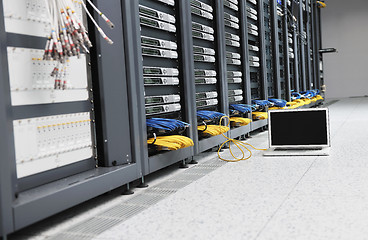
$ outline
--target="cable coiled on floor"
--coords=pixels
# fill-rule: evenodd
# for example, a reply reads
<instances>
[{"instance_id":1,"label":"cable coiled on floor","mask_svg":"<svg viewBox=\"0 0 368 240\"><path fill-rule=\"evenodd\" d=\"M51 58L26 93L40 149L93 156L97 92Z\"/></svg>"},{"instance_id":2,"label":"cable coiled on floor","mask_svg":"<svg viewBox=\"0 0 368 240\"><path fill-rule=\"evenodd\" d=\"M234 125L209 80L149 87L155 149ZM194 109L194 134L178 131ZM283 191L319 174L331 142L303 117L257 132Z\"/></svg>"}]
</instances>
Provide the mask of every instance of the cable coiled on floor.
<instances>
[{"instance_id":1,"label":"cable coiled on floor","mask_svg":"<svg viewBox=\"0 0 368 240\"><path fill-rule=\"evenodd\" d=\"M252 156L252 151L246 146L248 146L254 149L255 150L260 150L260 151L265 150L267 149L260 149L256 148L250 144L241 142L241 141L233 139L228 137L223 133L221 133L227 140L223 143L221 145L218 150L217 154L219 158L220 159L227 162L236 162L240 161L247 160ZM221 157L220 153L221 149L228 143L229 143L229 149L230 153L234 159L226 159L222 157ZM235 156L234 155L232 151L231 144L232 143L234 143L237 148L241 151L242 155L240 158ZM223 119L226 118L230 119L229 118L228 116L225 116L221 117L219 125L222 126L221 124ZM249 152L249 156L246 156L244 151L243 148L247 151ZM230 121L229 120L227 126L228 127L230 123Z\"/></svg>"}]
</instances>

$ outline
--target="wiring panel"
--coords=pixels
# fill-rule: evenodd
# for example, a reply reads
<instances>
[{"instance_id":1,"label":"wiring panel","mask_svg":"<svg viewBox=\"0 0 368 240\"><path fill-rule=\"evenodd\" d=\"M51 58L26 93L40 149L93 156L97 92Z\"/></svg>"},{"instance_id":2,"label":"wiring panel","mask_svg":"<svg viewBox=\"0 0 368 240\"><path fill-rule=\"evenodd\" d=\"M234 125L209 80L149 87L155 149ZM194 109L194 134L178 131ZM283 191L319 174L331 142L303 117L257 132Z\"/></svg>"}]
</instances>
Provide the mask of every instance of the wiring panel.
<instances>
[{"instance_id":1,"label":"wiring panel","mask_svg":"<svg viewBox=\"0 0 368 240\"><path fill-rule=\"evenodd\" d=\"M8 58L10 85L11 88L12 106L41 104L80 101L86 101L89 97L88 90L86 57L83 53L80 58L75 57L71 57L62 68L60 72L60 76L58 76L65 86L64 90L55 89L55 78L50 75L54 68L59 66L57 61L46 61L42 59L43 50L24 48L8 47Z\"/></svg>"},{"instance_id":2,"label":"wiring panel","mask_svg":"<svg viewBox=\"0 0 368 240\"><path fill-rule=\"evenodd\" d=\"M14 129L14 134L16 154L17 176L20 178L57 168L63 166L85 160L93 156L92 142L91 119L90 113L84 112L82 113L68 114L26 119L21 119L13 121Z\"/></svg>"},{"instance_id":3,"label":"wiring panel","mask_svg":"<svg viewBox=\"0 0 368 240\"><path fill-rule=\"evenodd\" d=\"M5 28L7 32L27 35L41 37L46 37L50 34L51 28L50 18L47 12L44 0L3 0L4 13L5 21ZM74 1L74 7L78 16L83 20L82 10L82 6L78 1Z\"/></svg>"}]
</instances>

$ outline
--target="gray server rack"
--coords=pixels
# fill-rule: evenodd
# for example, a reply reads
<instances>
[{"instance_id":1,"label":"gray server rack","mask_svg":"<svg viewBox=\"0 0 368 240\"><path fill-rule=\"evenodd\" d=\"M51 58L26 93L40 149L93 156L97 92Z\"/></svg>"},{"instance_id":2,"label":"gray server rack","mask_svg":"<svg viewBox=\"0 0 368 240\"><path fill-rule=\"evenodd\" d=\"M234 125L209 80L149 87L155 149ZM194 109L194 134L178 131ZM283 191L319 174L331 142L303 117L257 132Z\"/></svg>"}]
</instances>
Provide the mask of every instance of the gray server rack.
<instances>
[{"instance_id":1,"label":"gray server rack","mask_svg":"<svg viewBox=\"0 0 368 240\"><path fill-rule=\"evenodd\" d=\"M250 73L249 69L250 65L250 59L257 60L257 57L253 56L249 56L248 39L248 33L257 36L258 34L258 27L255 25L248 22L247 9L246 1L229 1L224 3L226 50L227 73L228 95L228 99L230 106L233 104L251 104L250 81ZM243 126L238 126L235 124L230 124L230 134L231 138L244 137L251 131L251 124ZM229 117L236 117L251 118L251 112L245 114L229 109ZM257 50L253 45L252 47L253 51Z\"/></svg>"},{"instance_id":2,"label":"gray server rack","mask_svg":"<svg viewBox=\"0 0 368 240\"><path fill-rule=\"evenodd\" d=\"M216 111L228 115L228 87L226 81L226 55L224 29L225 25L224 20L224 2L220 0L190 0L191 8L192 30L194 57L196 100L196 110L205 110ZM223 135L211 136L206 136L202 132L198 132L198 146L196 149L196 154L221 144L224 140ZM206 49L210 52L212 52L212 56L206 55L206 59L201 59L200 54L195 50L199 49ZM203 93L208 93L208 97L202 98ZM208 124L199 120L198 125ZM217 122L210 124L219 124ZM232 3L227 1L231 5Z\"/></svg>"},{"instance_id":3,"label":"gray server rack","mask_svg":"<svg viewBox=\"0 0 368 240\"><path fill-rule=\"evenodd\" d=\"M114 109L104 106L101 112L101 106L94 96L103 95L106 104L119 98L126 102L127 89L125 87L126 80L122 50L122 45L107 49L98 40L95 44L98 49L99 65L94 70L104 68L92 82L90 57L83 52L80 58L71 57L61 69L65 72L57 76L58 80L50 76L51 70L59 64L53 61L46 61L42 59L45 45L50 29L45 17L46 11L34 2L27 5L16 1L2 0L0 4L1 58L1 98L0 108L2 141L0 145L2 156L0 163L0 201L1 205L0 218L0 236L5 236L10 233L90 199L136 179L140 177L141 166L132 157L128 109L127 104ZM121 11L114 6L121 4L117 1L106 3L101 1L99 7L112 15L111 19L116 23L116 31L110 35L118 42L122 35ZM119 122L111 121L111 109L118 118ZM113 130L114 124L124 124L125 128ZM104 55L119 55L113 62ZM108 80L114 80L114 85L107 86ZM57 86L64 89L56 89L56 80L60 81ZM104 142L104 149L100 147L99 142ZM79 11L81 6L74 7ZM101 151L97 153L97 145Z\"/></svg>"}]
</instances>

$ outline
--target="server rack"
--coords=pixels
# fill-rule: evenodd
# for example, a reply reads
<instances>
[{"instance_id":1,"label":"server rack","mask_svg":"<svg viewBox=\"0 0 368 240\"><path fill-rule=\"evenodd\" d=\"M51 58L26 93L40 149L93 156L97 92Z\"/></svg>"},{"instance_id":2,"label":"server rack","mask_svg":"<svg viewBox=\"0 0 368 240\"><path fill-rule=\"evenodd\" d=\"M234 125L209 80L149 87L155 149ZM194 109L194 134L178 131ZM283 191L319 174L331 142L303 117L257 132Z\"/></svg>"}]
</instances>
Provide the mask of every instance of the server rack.
<instances>
[{"instance_id":1,"label":"server rack","mask_svg":"<svg viewBox=\"0 0 368 240\"><path fill-rule=\"evenodd\" d=\"M258 35L258 27L248 22L246 6L246 1L224 1L225 31L227 73L228 95L228 100L229 104L250 104L251 102L249 88L250 84L249 59L257 60L257 57L252 56L248 56L249 51L248 46L248 33L254 35ZM248 134L250 131L250 124L243 126L230 125L230 136L234 138ZM236 116L247 118L251 117L251 113L244 114L230 110L229 117Z\"/></svg>"},{"instance_id":2,"label":"server rack","mask_svg":"<svg viewBox=\"0 0 368 240\"><path fill-rule=\"evenodd\" d=\"M280 77L284 79L284 85L281 79L281 91L284 91L280 94L286 101L291 101L291 78L292 70L291 62L293 55L293 48L291 48L292 44L292 39L290 36L289 29L288 24L289 26L289 15L287 12L290 1L286 0L282 0L280 5L278 1L279 6L277 6L282 8L283 15L279 21L279 25L281 24L281 27L279 26L279 31L281 31L282 47L282 53L281 57L283 58L282 67L280 67ZM281 63L281 58L280 61Z\"/></svg>"},{"instance_id":3,"label":"server rack","mask_svg":"<svg viewBox=\"0 0 368 240\"><path fill-rule=\"evenodd\" d=\"M249 62L250 76L250 82L251 100L266 99L268 98L267 89L267 78L266 55L265 35L264 14L264 6L263 1L259 1L249 0L247 3L247 19L250 24L257 26L258 30L258 36L253 35L255 34L248 33ZM252 131L263 127L267 125L267 120L259 120L251 122L251 129ZM251 58L253 57L257 59Z\"/></svg>"},{"instance_id":4,"label":"server rack","mask_svg":"<svg viewBox=\"0 0 368 240\"><path fill-rule=\"evenodd\" d=\"M194 57L196 100L196 110L207 110L220 112L227 115L229 110L228 103L228 87L226 81L226 58L224 28L224 8L223 1L219 0L191 0L191 7L192 30ZM211 136L209 137L199 132L198 137L198 148L196 148L196 154L221 144L224 140L223 135ZM206 49L208 53L203 55L207 58L203 60L197 49ZM199 120L198 125L208 124ZM211 51L213 58L207 55ZM210 124L219 124L215 121Z\"/></svg>"},{"instance_id":5,"label":"server rack","mask_svg":"<svg viewBox=\"0 0 368 240\"><path fill-rule=\"evenodd\" d=\"M182 161L194 155L194 147L189 147L173 151L160 151L153 146L147 146L147 138L153 137L153 132L146 128L146 118L155 117L161 117L182 120L192 125L180 134L195 140L196 132L192 130L195 124L193 120L195 112L192 106L195 104L193 91L194 87L193 79L194 77L194 71L191 61L194 52L187 50L191 44L189 22L188 16L190 12L189 4L185 1L163 1L144 0L140 1L134 1L127 3L124 11L132 11L131 17L133 24L133 36L132 47L135 51L133 54L137 60L135 63L135 70L136 74L131 78L138 86L136 98L133 99L138 105L138 109L145 109L140 111L136 120L143 129L140 133L142 136L140 140L143 147L141 156L143 164L143 176L177 162ZM156 104L156 99L160 102Z\"/></svg>"},{"instance_id":6,"label":"server rack","mask_svg":"<svg viewBox=\"0 0 368 240\"><path fill-rule=\"evenodd\" d=\"M299 8L298 3L295 2L295 1L289 0L287 6L290 13L290 17L288 19L288 36L290 55L289 53L290 63L290 71L291 87L291 91L294 91L299 92L300 90L300 82L299 77L300 79L299 55L298 32L297 34L298 28L298 27L295 20L293 19L297 19L298 14L299 12ZM297 9L297 11L294 10Z\"/></svg>"},{"instance_id":7,"label":"server rack","mask_svg":"<svg viewBox=\"0 0 368 240\"><path fill-rule=\"evenodd\" d=\"M37 8L26 8L25 4L5 0L0 3L1 59L1 119L3 123L1 129L3 136L0 146L3 155L0 164L1 173L0 190L0 235L5 236L10 233L111 190L138 178L141 168L140 163L133 159L129 139L120 139L125 135L130 136L129 117L126 113L128 106L123 104L114 111L120 123L127 126L123 129L115 129L116 136L110 131L117 123L110 119L112 108L97 112L100 116L95 118L96 110L100 108L100 103L94 98L100 94L105 96L106 104L128 94L124 86L126 80L123 58L107 59L104 54L114 54L114 50L104 48L103 43L96 42L99 57L98 66L112 72L99 72L98 82L92 84L90 60L84 53L80 59L70 58L70 63L66 65L69 74L63 76L65 90L54 90L53 79L49 75L55 63L42 60L46 40L45 33L49 29L46 23L38 20ZM113 6L120 4L118 1L106 3L101 1L100 8L112 13L111 19L116 23L116 32L111 35L118 42L123 42L121 15L121 11ZM113 87L120 92L111 99L104 90L108 90L107 79L113 80L120 77L121 82ZM100 136L106 144L98 155L96 151ZM124 46L115 45L115 52L120 53ZM102 127L101 119L112 126ZM100 127L104 131L104 135L96 135ZM27 15L18 15L23 10ZM119 146L112 144L119 141ZM44 14L42 8L40 14Z\"/></svg>"}]
</instances>

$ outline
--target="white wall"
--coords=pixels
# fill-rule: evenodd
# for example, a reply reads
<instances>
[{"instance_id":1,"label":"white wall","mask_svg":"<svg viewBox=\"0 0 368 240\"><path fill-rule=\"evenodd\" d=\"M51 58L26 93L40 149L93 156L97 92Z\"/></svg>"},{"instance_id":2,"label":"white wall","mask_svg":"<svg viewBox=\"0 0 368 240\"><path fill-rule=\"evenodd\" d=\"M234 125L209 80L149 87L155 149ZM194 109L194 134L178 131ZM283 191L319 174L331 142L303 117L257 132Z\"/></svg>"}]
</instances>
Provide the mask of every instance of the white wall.
<instances>
[{"instance_id":1,"label":"white wall","mask_svg":"<svg viewBox=\"0 0 368 240\"><path fill-rule=\"evenodd\" d=\"M327 7L322 10L322 48L334 47L338 49L338 53L332 53L324 54L324 69L325 83L327 88L326 97L331 98L358 96L368 95L368 0L326 0Z\"/></svg>"}]
</instances>

